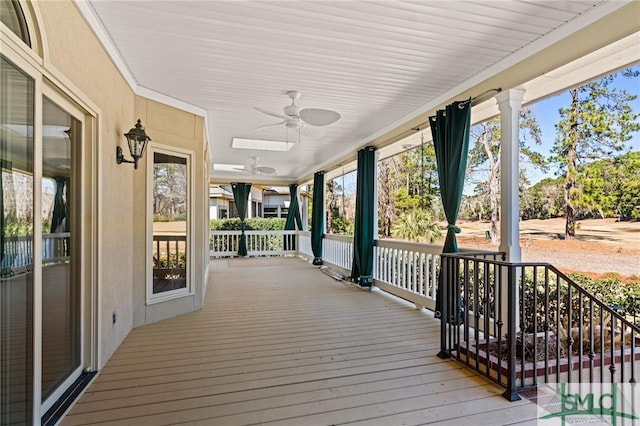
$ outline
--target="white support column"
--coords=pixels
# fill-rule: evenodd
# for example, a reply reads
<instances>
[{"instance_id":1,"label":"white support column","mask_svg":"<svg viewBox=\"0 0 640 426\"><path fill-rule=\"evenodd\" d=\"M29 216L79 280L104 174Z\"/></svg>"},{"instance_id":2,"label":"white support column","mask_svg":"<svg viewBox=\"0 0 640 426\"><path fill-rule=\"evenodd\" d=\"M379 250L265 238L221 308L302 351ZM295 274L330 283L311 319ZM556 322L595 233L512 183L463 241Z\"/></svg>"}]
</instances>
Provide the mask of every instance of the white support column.
<instances>
[{"instance_id":1,"label":"white support column","mask_svg":"<svg viewBox=\"0 0 640 426\"><path fill-rule=\"evenodd\" d=\"M303 227L302 231L309 231L309 225L308 227L309 217L309 208L308 185L304 185L300 191L305 190L303 191L307 194L303 197L299 197L300 202L301 218Z\"/></svg>"},{"instance_id":2,"label":"white support column","mask_svg":"<svg viewBox=\"0 0 640 426\"><path fill-rule=\"evenodd\" d=\"M518 88L499 93L496 98L500 112L501 138L500 173L501 177L500 198L500 242L499 249L506 253L506 261L511 262L521 262L521 250L519 238L519 159L519 111L525 91Z\"/></svg>"}]
</instances>

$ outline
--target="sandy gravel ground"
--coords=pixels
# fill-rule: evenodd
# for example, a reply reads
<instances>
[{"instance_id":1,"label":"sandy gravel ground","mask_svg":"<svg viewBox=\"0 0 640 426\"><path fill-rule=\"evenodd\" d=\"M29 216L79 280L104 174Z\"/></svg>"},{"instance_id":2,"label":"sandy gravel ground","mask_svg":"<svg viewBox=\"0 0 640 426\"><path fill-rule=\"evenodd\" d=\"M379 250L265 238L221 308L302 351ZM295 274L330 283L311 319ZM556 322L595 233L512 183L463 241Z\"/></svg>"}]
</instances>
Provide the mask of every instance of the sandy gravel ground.
<instances>
[{"instance_id":1,"label":"sandy gravel ground","mask_svg":"<svg viewBox=\"0 0 640 426\"><path fill-rule=\"evenodd\" d=\"M533 220L521 222L521 242L523 261L541 261L550 263L565 272L582 272L599 274L614 273L640 279L640 222L617 222L613 219L580 221L576 240L563 240L564 219L550 219L548 220ZM489 222L464 222L459 224L462 231L458 239L460 246L490 249L497 249L485 237L485 231L489 229Z\"/></svg>"}]
</instances>

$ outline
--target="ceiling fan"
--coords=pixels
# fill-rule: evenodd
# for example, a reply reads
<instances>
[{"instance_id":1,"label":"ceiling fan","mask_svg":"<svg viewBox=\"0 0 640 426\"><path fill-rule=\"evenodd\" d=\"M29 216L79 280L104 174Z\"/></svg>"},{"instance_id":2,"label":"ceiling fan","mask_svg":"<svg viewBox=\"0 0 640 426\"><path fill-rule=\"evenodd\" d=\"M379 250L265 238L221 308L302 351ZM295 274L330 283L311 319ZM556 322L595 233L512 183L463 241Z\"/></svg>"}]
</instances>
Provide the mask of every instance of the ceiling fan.
<instances>
[{"instance_id":1,"label":"ceiling fan","mask_svg":"<svg viewBox=\"0 0 640 426\"><path fill-rule=\"evenodd\" d=\"M331 110L311 108L300 109L296 103L302 94L297 91L289 91L285 93L291 100L291 104L283 108L283 114L271 112L258 107L253 108L264 114L282 119L282 121L257 127L255 130L284 125L287 130L292 130L298 132L298 138L300 135L313 137L317 137L323 135L323 130L313 129L308 126L321 127L329 125L340 119L341 115L337 112Z\"/></svg>"},{"instance_id":2,"label":"ceiling fan","mask_svg":"<svg viewBox=\"0 0 640 426\"><path fill-rule=\"evenodd\" d=\"M233 168L236 170L252 174L252 175L269 174L273 174L277 171L272 167L258 165L258 157L250 157L253 159L253 163L246 165L242 168Z\"/></svg>"}]
</instances>

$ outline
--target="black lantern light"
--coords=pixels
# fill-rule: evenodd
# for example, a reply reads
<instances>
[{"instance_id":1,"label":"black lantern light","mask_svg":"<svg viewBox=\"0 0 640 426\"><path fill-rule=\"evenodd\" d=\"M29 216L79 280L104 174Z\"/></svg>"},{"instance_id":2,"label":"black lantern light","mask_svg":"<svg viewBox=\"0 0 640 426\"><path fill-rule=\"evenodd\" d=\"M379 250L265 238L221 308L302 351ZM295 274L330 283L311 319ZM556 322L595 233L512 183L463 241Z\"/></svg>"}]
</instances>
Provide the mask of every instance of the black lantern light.
<instances>
[{"instance_id":1,"label":"black lantern light","mask_svg":"<svg viewBox=\"0 0 640 426\"><path fill-rule=\"evenodd\" d=\"M124 135L127 139L129 150L133 160L125 160L121 147L117 145L116 154L116 160L117 164L126 163L133 163L136 170L138 167L138 161L143 155L146 148L147 144L150 139L145 132L144 128L141 124L141 120L139 118L134 128L132 128L126 133Z\"/></svg>"}]
</instances>

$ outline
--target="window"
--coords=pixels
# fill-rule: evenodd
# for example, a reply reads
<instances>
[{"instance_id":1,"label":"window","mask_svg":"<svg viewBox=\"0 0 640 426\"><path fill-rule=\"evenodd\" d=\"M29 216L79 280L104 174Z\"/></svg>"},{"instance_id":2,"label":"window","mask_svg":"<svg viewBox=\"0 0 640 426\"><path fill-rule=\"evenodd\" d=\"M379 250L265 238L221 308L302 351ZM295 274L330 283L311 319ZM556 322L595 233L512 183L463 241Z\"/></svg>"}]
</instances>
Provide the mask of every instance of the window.
<instances>
[{"instance_id":1,"label":"window","mask_svg":"<svg viewBox=\"0 0 640 426\"><path fill-rule=\"evenodd\" d=\"M229 216L230 218L239 217L235 202L234 201L230 201L229 204Z\"/></svg>"},{"instance_id":2,"label":"window","mask_svg":"<svg viewBox=\"0 0 640 426\"><path fill-rule=\"evenodd\" d=\"M190 263L192 255L190 248L190 209L191 198L190 155L180 152L150 147L150 153L149 157L153 162L150 168L151 178L151 198L150 202L153 221L151 243L152 271L147 300L149 304L190 293Z\"/></svg>"},{"instance_id":3,"label":"window","mask_svg":"<svg viewBox=\"0 0 640 426\"><path fill-rule=\"evenodd\" d=\"M273 218L278 217L278 208L276 207L264 207L264 217L267 218Z\"/></svg>"},{"instance_id":4,"label":"window","mask_svg":"<svg viewBox=\"0 0 640 426\"><path fill-rule=\"evenodd\" d=\"M31 44L26 21L21 6L17 0L0 0L0 9L3 13L0 13L0 21L5 25L24 42L31 47Z\"/></svg>"}]
</instances>

